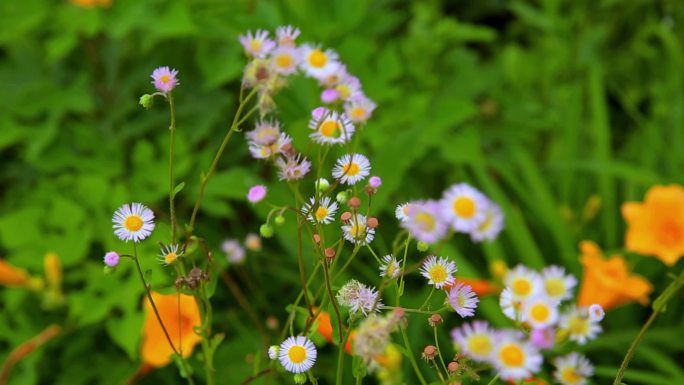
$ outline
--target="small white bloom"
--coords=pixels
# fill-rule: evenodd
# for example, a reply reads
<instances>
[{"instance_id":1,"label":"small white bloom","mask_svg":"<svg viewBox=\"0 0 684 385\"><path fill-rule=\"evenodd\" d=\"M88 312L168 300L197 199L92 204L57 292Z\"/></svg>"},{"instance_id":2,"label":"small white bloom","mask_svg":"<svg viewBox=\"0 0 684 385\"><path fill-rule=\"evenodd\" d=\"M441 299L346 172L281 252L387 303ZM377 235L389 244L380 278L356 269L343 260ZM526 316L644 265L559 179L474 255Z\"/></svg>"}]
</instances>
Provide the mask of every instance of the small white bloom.
<instances>
[{"instance_id":1,"label":"small white bloom","mask_svg":"<svg viewBox=\"0 0 684 385\"><path fill-rule=\"evenodd\" d=\"M280 345L279 354L279 359L284 368L291 373L304 373L312 368L317 358L317 351L313 343L307 338L303 336L292 336L287 339Z\"/></svg>"},{"instance_id":2,"label":"small white bloom","mask_svg":"<svg viewBox=\"0 0 684 385\"><path fill-rule=\"evenodd\" d=\"M153 211L140 203L132 203L130 204L125 204L114 213L112 220L114 224L115 234L118 238L126 242L130 240L137 243L146 238L151 234L155 227L153 220L154 216Z\"/></svg>"},{"instance_id":3,"label":"small white bloom","mask_svg":"<svg viewBox=\"0 0 684 385\"><path fill-rule=\"evenodd\" d=\"M437 258L437 256L429 256L420 268L421 275L428 279L428 283L435 286L435 288L440 289L447 285L451 285L456 281L453 275L457 270L456 264L444 257Z\"/></svg>"}]
</instances>

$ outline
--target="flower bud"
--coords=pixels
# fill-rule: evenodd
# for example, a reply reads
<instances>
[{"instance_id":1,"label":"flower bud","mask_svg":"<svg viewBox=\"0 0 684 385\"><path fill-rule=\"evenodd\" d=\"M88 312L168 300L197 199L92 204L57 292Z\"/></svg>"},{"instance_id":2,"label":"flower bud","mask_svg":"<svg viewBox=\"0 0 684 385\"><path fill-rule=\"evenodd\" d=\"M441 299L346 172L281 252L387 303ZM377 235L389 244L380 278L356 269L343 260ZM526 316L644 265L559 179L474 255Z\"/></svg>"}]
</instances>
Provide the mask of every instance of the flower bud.
<instances>
[{"instance_id":1,"label":"flower bud","mask_svg":"<svg viewBox=\"0 0 684 385\"><path fill-rule=\"evenodd\" d=\"M341 214L340 218L341 222L346 223L348 223L352 216L353 215L349 212L345 212Z\"/></svg>"},{"instance_id":2,"label":"flower bud","mask_svg":"<svg viewBox=\"0 0 684 385\"><path fill-rule=\"evenodd\" d=\"M149 94L145 94L139 97L139 103L142 107L146 109L150 109L153 105L153 101L154 97Z\"/></svg>"},{"instance_id":3,"label":"flower bud","mask_svg":"<svg viewBox=\"0 0 684 385\"><path fill-rule=\"evenodd\" d=\"M273 236L274 234L274 230L272 226L266 223L261 225L259 230L262 237L267 238L269 238Z\"/></svg>"},{"instance_id":4,"label":"flower bud","mask_svg":"<svg viewBox=\"0 0 684 385\"><path fill-rule=\"evenodd\" d=\"M281 215L277 215L274 219L274 223L277 225L281 225L285 223L285 218Z\"/></svg>"},{"instance_id":5,"label":"flower bud","mask_svg":"<svg viewBox=\"0 0 684 385\"><path fill-rule=\"evenodd\" d=\"M268 351L268 355L271 360L275 360L277 359L279 354L280 348L278 345L273 345L269 347Z\"/></svg>"},{"instance_id":6,"label":"flower bud","mask_svg":"<svg viewBox=\"0 0 684 385\"><path fill-rule=\"evenodd\" d=\"M340 192L336 195L336 200L341 204L343 204L347 202L348 198L348 194L344 191Z\"/></svg>"},{"instance_id":7,"label":"flower bud","mask_svg":"<svg viewBox=\"0 0 684 385\"><path fill-rule=\"evenodd\" d=\"M332 248L326 248L324 251L325 256L329 259L331 259L335 257L336 253L336 251Z\"/></svg>"},{"instance_id":8,"label":"flower bud","mask_svg":"<svg viewBox=\"0 0 684 385\"><path fill-rule=\"evenodd\" d=\"M330 186L330 184L328 180L324 178L320 178L315 182L315 186L317 191L322 192L326 191Z\"/></svg>"},{"instance_id":9,"label":"flower bud","mask_svg":"<svg viewBox=\"0 0 684 385\"><path fill-rule=\"evenodd\" d=\"M367 220L367 224L369 228L373 228L374 229L378 227L379 225L378 219L375 217L369 217Z\"/></svg>"},{"instance_id":10,"label":"flower bud","mask_svg":"<svg viewBox=\"0 0 684 385\"><path fill-rule=\"evenodd\" d=\"M420 241L417 243L417 247L418 251L423 252L427 251L429 247L430 246L426 243L422 241Z\"/></svg>"},{"instance_id":11,"label":"flower bud","mask_svg":"<svg viewBox=\"0 0 684 385\"><path fill-rule=\"evenodd\" d=\"M307 382L307 378L305 374L303 373L298 373L294 375L294 380L295 384L304 384Z\"/></svg>"},{"instance_id":12,"label":"flower bud","mask_svg":"<svg viewBox=\"0 0 684 385\"><path fill-rule=\"evenodd\" d=\"M348 206L353 209L356 209L360 207L361 203L360 199L358 197L354 196L348 200Z\"/></svg>"}]
</instances>

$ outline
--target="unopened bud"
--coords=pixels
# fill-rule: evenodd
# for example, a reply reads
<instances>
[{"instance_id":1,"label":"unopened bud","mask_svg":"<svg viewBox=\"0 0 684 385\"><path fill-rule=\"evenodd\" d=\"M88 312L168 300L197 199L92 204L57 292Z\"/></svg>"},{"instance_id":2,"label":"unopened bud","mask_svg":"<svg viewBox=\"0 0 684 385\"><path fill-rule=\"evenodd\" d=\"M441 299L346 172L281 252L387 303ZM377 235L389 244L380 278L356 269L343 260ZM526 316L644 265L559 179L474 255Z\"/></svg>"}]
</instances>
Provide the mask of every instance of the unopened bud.
<instances>
[{"instance_id":1,"label":"unopened bud","mask_svg":"<svg viewBox=\"0 0 684 385\"><path fill-rule=\"evenodd\" d=\"M417 247L418 251L423 252L424 252L428 250L429 246L426 242L420 241L417 243Z\"/></svg>"},{"instance_id":2,"label":"unopened bud","mask_svg":"<svg viewBox=\"0 0 684 385\"><path fill-rule=\"evenodd\" d=\"M298 373L294 375L294 380L295 384L305 384L307 380L307 378L305 374L303 373Z\"/></svg>"},{"instance_id":3,"label":"unopened bud","mask_svg":"<svg viewBox=\"0 0 684 385\"><path fill-rule=\"evenodd\" d=\"M447 365L447 368L450 373L454 373L458 371L459 367L459 365L457 362L453 361Z\"/></svg>"},{"instance_id":4,"label":"unopened bud","mask_svg":"<svg viewBox=\"0 0 684 385\"><path fill-rule=\"evenodd\" d=\"M274 230L272 226L268 224L262 224L259 229L261 236L265 238L269 238L273 236L274 234Z\"/></svg>"},{"instance_id":5,"label":"unopened bud","mask_svg":"<svg viewBox=\"0 0 684 385\"><path fill-rule=\"evenodd\" d=\"M321 178L317 180L315 184L316 190L320 192L326 191L330 186L330 184L328 180L324 178Z\"/></svg>"},{"instance_id":6,"label":"unopened bud","mask_svg":"<svg viewBox=\"0 0 684 385\"><path fill-rule=\"evenodd\" d=\"M353 209L356 209L360 207L361 203L360 199L358 197L354 196L355 197L350 198L347 203L348 203L348 206Z\"/></svg>"},{"instance_id":7,"label":"unopened bud","mask_svg":"<svg viewBox=\"0 0 684 385\"><path fill-rule=\"evenodd\" d=\"M338 203L342 204L346 203L348 199L348 195L346 192L342 191L343 192L339 192L336 196L336 199Z\"/></svg>"},{"instance_id":8,"label":"unopened bud","mask_svg":"<svg viewBox=\"0 0 684 385\"><path fill-rule=\"evenodd\" d=\"M430 326L434 327L437 325L442 323L443 321L442 317L438 314L434 313L436 314L432 314L428 319L428 324L429 322Z\"/></svg>"},{"instance_id":9,"label":"unopened bud","mask_svg":"<svg viewBox=\"0 0 684 385\"><path fill-rule=\"evenodd\" d=\"M367 226L374 229L378 227L379 225L378 219L375 217L371 217L367 219Z\"/></svg>"},{"instance_id":10,"label":"unopened bud","mask_svg":"<svg viewBox=\"0 0 684 385\"><path fill-rule=\"evenodd\" d=\"M325 256L329 259L331 259L335 257L336 253L336 251L332 248L326 248L324 251Z\"/></svg>"},{"instance_id":11,"label":"unopened bud","mask_svg":"<svg viewBox=\"0 0 684 385\"><path fill-rule=\"evenodd\" d=\"M139 103L143 108L147 109L149 109L152 107L153 103L153 96L149 94L145 94L139 97Z\"/></svg>"},{"instance_id":12,"label":"unopened bud","mask_svg":"<svg viewBox=\"0 0 684 385\"><path fill-rule=\"evenodd\" d=\"M348 223L350 220L352 216L353 215L349 212L345 212L341 214L340 220L344 223Z\"/></svg>"},{"instance_id":13,"label":"unopened bud","mask_svg":"<svg viewBox=\"0 0 684 385\"><path fill-rule=\"evenodd\" d=\"M277 215L274 219L274 223L277 225L281 225L285 223L285 218L281 215Z\"/></svg>"},{"instance_id":14,"label":"unopened bud","mask_svg":"<svg viewBox=\"0 0 684 385\"><path fill-rule=\"evenodd\" d=\"M313 239L314 241L317 245L320 244L321 240L321 238L319 234L313 234Z\"/></svg>"},{"instance_id":15,"label":"unopened bud","mask_svg":"<svg viewBox=\"0 0 684 385\"><path fill-rule=\"evenodd\" d=\"M424 349L422 354L422 358L426 360L432 360L436 357L437 353L437 350L435 346L431 345L427 345Z\"/></svg>"}]
</instances>

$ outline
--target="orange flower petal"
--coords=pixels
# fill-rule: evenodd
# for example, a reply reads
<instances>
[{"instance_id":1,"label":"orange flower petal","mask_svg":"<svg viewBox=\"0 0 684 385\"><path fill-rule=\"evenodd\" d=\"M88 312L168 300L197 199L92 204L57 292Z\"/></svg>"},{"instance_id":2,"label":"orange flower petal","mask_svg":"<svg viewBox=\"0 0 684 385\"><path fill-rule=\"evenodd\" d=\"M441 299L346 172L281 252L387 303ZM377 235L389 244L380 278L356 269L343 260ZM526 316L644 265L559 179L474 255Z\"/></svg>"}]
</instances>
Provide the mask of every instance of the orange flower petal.
<instances>
[{"instance_id":1,"label":"orange flower petal","mask_svg":"<svg viewBox=\"0 0 684 385\"><path fill-rule=\"evenodd\" d=\"M183 357L190 356L195 345L201 341L201 337L194 332L193 328L201 326L201 321L198 307L193 296L180 294L163 295L153 292L152 296L163 322L176 349L182 352ZM173 351L149 303L145 297L146 316L143 333L143 341L141 349L141 356L144 363L157 367L164 366L171 362Z\"/></svg>"},{"instance_id":2,"label":"orange flower petal","mask_svg":"<svg viewBox=\"0 0 684 385\"><path fill-rule=\"evenodd\" d=\"M21 269L10 264L4 259L0 259L0 284L11 287L25 287L29 285L30 281L30 277L28 273L23 269Z\"/></svg>"}]
</instances>

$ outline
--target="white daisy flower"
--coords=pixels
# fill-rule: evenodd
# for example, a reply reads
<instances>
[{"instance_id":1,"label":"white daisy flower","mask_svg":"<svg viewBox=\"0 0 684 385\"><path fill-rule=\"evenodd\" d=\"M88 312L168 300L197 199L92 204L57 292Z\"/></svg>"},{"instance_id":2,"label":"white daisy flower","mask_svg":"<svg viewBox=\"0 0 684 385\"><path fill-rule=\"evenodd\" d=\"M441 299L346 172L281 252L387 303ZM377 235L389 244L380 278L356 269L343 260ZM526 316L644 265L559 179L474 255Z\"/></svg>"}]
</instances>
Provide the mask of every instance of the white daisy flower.
<instances>
[{"instance_id":1,"label":"white daisy flower","mask_svg":"<svg viewBox=\"0 0 684 385\"><path fill-rule=\"evenodd\" d=\"M291 373L303 373L311 369L316 361L317 351L313 343L307 338L303 336L292 336L287 339L280 345L279 354L279 359L284 368Z\"/></svg>"},{"instance_id":2,"label":"white daisy flower","mask_svg":"<svg viewBox=\"0 0 684 385\"><path fill-rule=\"evenodd\" d=\"M573 352L564 356L556 358L553 363L556 368L554 375L555 379L562 385L585 385L589 377L593 376L594 369L592 365L586 357L576 352Z\"/></svg>"},{"instance_id":3,"label":"white daisy flower","mask_svg":"<svg viewBox=\"0 0 684 385\"><path fill-rule=\"evenodd\" d=\"M406 221L408 214L408 212L412 203L411 202L407 202L397 206L395 210L395 217L401 222L402 222Z\"/></svg>"},{"instance_id":4,"label":"white daisy flower","mask_svg":"<svg viewBox=\"0 0 684 385\"><path fill-rule=\"evenodd\" d=\"M362 180L370 174L371 168L370 162L364 155L355 153L353 154L346 154L337 160L332 172L333 177L340 180L341 183L345 183L349 185L353 185Z\"/></svg>"},{"instance_id":5,"label":"white daisy flower","mask_svg":"<svg viewBox=\"0 0 684 385\"><path fill-rule=\"evenodd\" d=\"M593 304L589 306L588 311L589 316L590 320L594 322L598 322L602 321L605 315L605 312L602 306L598 304Z\"/></svg>"},{"instance_id":6,"label":"white daisy flower","mask_svg":"<svg viewBox=\"0 0 684 385\"><path fill-rule=\"evenodd\" d=\"M377 105L371 100L364 95L359 95L349 99L344 105L345 113L353 123L359 123L364 124L371 116Z\"/></svg>"},{"instance_id":7,"label":"white daisy flower","mask_svg":"<svg viewBox=\"0 0 684 385\"><path fill-rule=\"evenodd\" d=\"M374 239L375 229L371 228L367 226L367 220L365 216L357 213L351 217L347 224L341 227L343 231L345 239L352 243L365 245L370 243Z\"/></svg>"},{"instance_id":8,"label":"white daisy flower","mask_svg":"<svg viewBox=\"0 0 684 385\"><path fill-rule=\"evenodd\" d=\"M407 218L400 225L410 231L411 236L419 241L431 244L439 241L448 233L448 224L441 215L439 203L435 201L429 200L428 201L414 202L410 204L407 209Z\"/></svg>"},{"instance_id":9,"label":"white daisy flower","mask_svg":"<svg viewBox=\"0 0 684 385\"><path fill-rule=\"evenodd\" d=\"M309 76L317 79L321 79L335 72L340 66L337 53L329 49L325 51L318 47L307 44L305 44L300 49L302 59L300 65L303 71Z\"/></svg>"},{"instance_id":10,"label":"white daisy flower","mask_svg":"<svg viewBox=\"0 0 684 385\"><path fill-rule=\"evenodd\" d=\"M401 269L400 260L398 261L393 255L389 254L390 255L385 255L382 259L382 263L380 266L380 277L387 277L391 279L397 278L401 273Z\"/></svg>"},{"instance_id":11,"label":"white daisy flower","mask_svg":"<svg viewBox=\"0 0 684 385\"><path fill-rule=\"evenodd\" d=\"M437 258L437 256L429 256L420 268L421 275L428 279L428 284L433 285L438 289L440 289L447 285L452 285L456 281L453 275L457 270L456 264L444 257Z\"/></svg>"},{"instance_id":12,"label":"white daisy flower","mask_svg":"<svg viewBox=\"0 0 684 385\"><path fill-rule=\"evenodd\" d=\"M494 343L494 332L486 321L477 320L471 323L466 323L452 331L452 337L455 344L458 345L460 351L477 361L488 362L493 351Z\"/></svg>"},{"instance_id":13,"label":"white daisy flower","mask_svg":"<svg viewBox=\"0 0 684 385\"><path fill-rule=\"evenodd\" d=\"M521 320L528 323L533 329L543 329L551 327L558 321L558 312L557 301L548 298L541 295L526 300L522 309Z\"/></svg>"},{"instance_id":14,"label":"white daisy flower","mask_svg":"<svg viewBox=\"0 0 684 385\"><path fill-rule=\"evenodd\" d=\"M488 200L480 191L465 183L460 183L452 186L445 192L441 201L442 209L444 216L451 224L454 230L462 232L469 233L476 229L482 222L485 218L485 213L484 209Z\"/></svg>"},{"instance_id":15,"label":"white daisy flower","mask_svg":"<svg viewBox=\"0 0 684 385\"><path fill-rule=\"evenodd\" d=\"M162 263L167 266L174 263L178 258L182 256L182 250L179 251L179 244L171 244L167 246L162 246L158 259L160 263Z\"/></svg>"},{"instance_id":16,"label":"white daisy flower","mask_svg":"<svg viewBox=\"0 0 684 385\"><path fill-rule=\"evenodd\" d=\"M269 33L267 31L259 29L254 34L252 31L248 31L246 35L240 35L239 40L247 54L256 58L264 58L270 51L274 49L276 45L275 42L268 37Z\"/></svg>"},{"instance_id":17,"label":"white daisy flower","mask_svg":"<svg viewBox=\"0 0 684 385\"><path fill-rule=\"evenodd\" d=\"M591 319L587 307L581 307L577 308L573 307L565 312L560 318L559 324L562 329L567 330L569 335L569 339L575 341L581 345L585 344L588 340L595 339L602 329L598 322Z\"/></svg>"},{"instance_id":18,"label":"white daisy flower","mask_svg":"<svg viewBox=\"0 0 684 385\"><path fill-rule=\"evenodd\" d=\"M271 157L277 154L282 154L283 152L282 148L287 144L289 144L292 142L292 138L288 134L284 133L280 133L274 142L266 145L260 145L253 142L249 143L249 150L252 156L256 159L266 159Z\"/></svg>"},{"instance_id":19,"label":"white daisy flower","mask_svg":"<svg viewBox=\"0 0 684 385\"><path fill-rule=\"evenodd\" d=\"M328 197L322 197L316 206L316 198L311 196L310 202L304 204L301 210L308 220L315 224L317 223L326 224L330 223L334 218L334 216L338 209L338 205L337 202L333 201Z\"/></svg>"},{"instance_id":20,"label":"white daisy flower","mask_svg":"<svg viewBox=\"0 0 684 385\"><path fill-rule=\"evenodd\" d=\"M545 293L550 298L559 301L571 298L573 295L573 290L577 283L576 278L570 274L566 274L565 269L558 266L552 265L544 269L541 276Z\"/></svg>"},{"instance_id":21,"label":"white daisy flower","mask_svg":"<svg viewBox=\"0 0 684 385\"><path fill-rule=\"evenodd\" d=\"M513 269L509 270L504 277L504 283L506 287L510 288L513 295L518 299L523 300L537 294L542 292L543 288L542 280L538 273L522 265L518 265Z\"/></svg>"},{"instance_id":22,"label":"white daisy flower","mask_svg":"<svg viewBox=\"0 0 684 385\"><path fill-rule=\"evenodd\" d=\"M496 343L493 350L492 358L492 362L499 372L503 380L517 380L526 378L539 371L543 360L542 356L539 351L531 343L522 341L516 333L501 332L496 335L495 339Z\"/></svg>"},{"instance_id":23,"label":"white daisy flower","mask_svg":"<svg viewBox=\"0 0 684 385\"><path fill-rule=\"evenodd\" d=\"M481 223L470 232L471 239L475 242L480 242L484 240L495 240L500 232L503 230L504 224L504 216L500 207L496 204L488 200L488 203L483 207L484 218Z\"/></svg>"},{"instance_id":24,"label":"white daisy flower","mask_svg":"<svg viewBox=\"0 0 684 385\"><path fill-rule=\"evenodd\" d=\"M450 289L448 296L448 302L453 309L462 317L469 317L473 316L477 307L479 300L476 294L472 291L472 287L462 283L458 283Z\"/></svg>"},{"instance_id":25,"label":"white daisy flower","mask_svg":"<svg viewBox=\"0 0 684 385\"><path fill-rule=\"evenodd\" d=\"M326 110L318 120L313 116L309 123L309 126L314 132L310 134L311 139L320 144L342 144L348 142L351 138L355 130L354 126L345 114L340 114L335 111Z\"/></svg>"},{"instance_id":26,"label":"white daisy flower","mask_svg":"<svg viewBox=\"0 0 684 385\"><path fill-rule=\"evenodd\" d=\"M300 60L299 52L296 48L288 46L280 46L271 52L271 64L275 72L284 75L289 75L295 73L298 68Z\"/></svg>"},{"instance_id":27,"label":"white daisy flower","mask_svg":"<svg viewBox=\"0 0 684 385\"><path fill-rule=\"evenodd\" d=\"M345 76L341 77L335 86L338 96L340 100L344 101L348 100L353 97L362 96L360 80L356 77L347 73Z\"/></svg>"},{"instance_id":28,"label":"white daisy flower","mask_svg":"<svg viewBox=\"0 0 684 385\"><path fill-rule=\"evenodd\" d=\"M268 121L261 120L255 124L255 128L253 130L246 132L245 136L248 140L248 142L257 144L258 145L270 145L277 140L281 133L280 122L276 120Z\"/></svg>"},{"instance_id":29,"label":"white daisy flower","mask_svg":"<svg viewBox=\"0 0 684 385\"><path fill-rule=\"evenodd\" d=\"M146 238L151 234L155 227L153 220L154 216L153 211L140 203L132 203L130 204L125 204L114 213L112 220L114 224L115 234L118 238L126 242L130 240L134 242L138 242Z\"/></svg>"},{"instance_id":30,"label":"white daisy flower","mask_svg":"<svg viewBox=\"0 0 684 385\"><path fill-rule=\"evenodd\" d=\"M509 318L516 321L520 321L522 313L523 301L515 296L510 288L504 288L500 295L500 299L499 303L502 310L505 315Z\"/></svg>"},{"instance_id":31,"label":"white daisy flower","mask_svg":"<svg viewBox=\"0 0 684 385\"><path fill-rule=\"evenodd\" d=\"M276 29L276 36L277 42L279 46L285 46L294 47L296 38L300 35L300 30L297 28L290 25L285 26L281 26Z\"/></svg>"}]
</instances>

